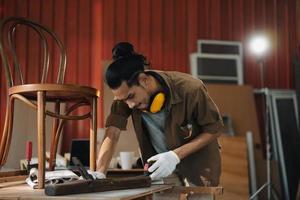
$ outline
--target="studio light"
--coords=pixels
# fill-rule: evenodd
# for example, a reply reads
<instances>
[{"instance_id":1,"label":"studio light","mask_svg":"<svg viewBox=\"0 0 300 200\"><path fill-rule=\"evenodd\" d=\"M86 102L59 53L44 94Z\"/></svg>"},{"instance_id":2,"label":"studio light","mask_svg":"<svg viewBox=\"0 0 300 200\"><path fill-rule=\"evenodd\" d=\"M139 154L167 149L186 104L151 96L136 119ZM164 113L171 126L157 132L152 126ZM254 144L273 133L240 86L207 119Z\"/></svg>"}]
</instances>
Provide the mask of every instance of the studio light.
<instances>
[{"instance_id":1,"label":"studio light","mask_svg":"<svg viewBox=\"0 0 300 200\"><path fill-rule=\"evenodd\" d=\"M270 44L269 40L267 36L263 34L256 34L249 38L248 46L250 51L254 56L258 64L260 70L261 88L264 88L265 86L264 79L265 69L265 62L268 50L270 49Z\"/></svg>"},{"instance_id":2,"label":"studio light","mask_svg":"<svg viewBox=\"0 0 300 200\"><path fill-rule=\"evenodd\" d=\"M257 56L260 57L264 56L269 48L270 44L268 38L264 35L254 35L249 41L249 43L250 51Z\"/></svg>"}]
</instances>

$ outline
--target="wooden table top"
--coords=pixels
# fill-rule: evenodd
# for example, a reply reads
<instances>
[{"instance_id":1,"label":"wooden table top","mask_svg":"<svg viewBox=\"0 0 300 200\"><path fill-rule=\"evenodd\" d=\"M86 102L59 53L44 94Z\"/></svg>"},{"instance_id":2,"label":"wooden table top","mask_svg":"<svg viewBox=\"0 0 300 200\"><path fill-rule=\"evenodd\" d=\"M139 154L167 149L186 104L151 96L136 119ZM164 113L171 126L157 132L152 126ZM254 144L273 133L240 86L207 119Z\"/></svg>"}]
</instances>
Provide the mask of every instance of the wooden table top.
<instances>
[{"instance_id":1,"label":"wooden table top","mask_svg":"<svg viewBox=\"0 0 300 200\"><path fill-rule=\"evenodd\" d=\"M122 190L118 190L103 192L88 193L80 194L69 195L57 196L49 196L45 195L43 189L32 189L26 184L20 184L22 185L13 186L0 189L0 198L3 199L27 199L25 200L36 199L34 200L40 199L44 200L51 199L63 199L86 200L129 200L138 198L153 194L162 191L167 190L172 188L172 185L153 185L147 188L141 188Z\"/></svg>"}]
</instances>

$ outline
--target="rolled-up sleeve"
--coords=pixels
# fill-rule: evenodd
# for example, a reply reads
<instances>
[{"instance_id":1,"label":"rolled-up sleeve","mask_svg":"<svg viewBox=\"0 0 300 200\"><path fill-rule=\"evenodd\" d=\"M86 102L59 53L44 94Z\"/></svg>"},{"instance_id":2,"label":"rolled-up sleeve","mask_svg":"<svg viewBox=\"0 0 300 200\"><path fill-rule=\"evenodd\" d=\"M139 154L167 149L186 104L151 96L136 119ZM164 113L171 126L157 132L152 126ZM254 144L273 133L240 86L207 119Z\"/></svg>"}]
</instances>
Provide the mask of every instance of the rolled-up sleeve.
<instances>
[{"instance_id":1,"label":"rolled-up sleeve","mask_svg":"<svg viewBox=\"0 0 300 200\"><path fill-rule=\"evenodd\" d=\"M111 106L111 111L106 120L105 127L113 126L118 128L121 130L126 130L126 129L128 118L131 114L131 110L127 105L127 104L122 101L113 101L112 105Z\"/></svg>"}]
</instances>

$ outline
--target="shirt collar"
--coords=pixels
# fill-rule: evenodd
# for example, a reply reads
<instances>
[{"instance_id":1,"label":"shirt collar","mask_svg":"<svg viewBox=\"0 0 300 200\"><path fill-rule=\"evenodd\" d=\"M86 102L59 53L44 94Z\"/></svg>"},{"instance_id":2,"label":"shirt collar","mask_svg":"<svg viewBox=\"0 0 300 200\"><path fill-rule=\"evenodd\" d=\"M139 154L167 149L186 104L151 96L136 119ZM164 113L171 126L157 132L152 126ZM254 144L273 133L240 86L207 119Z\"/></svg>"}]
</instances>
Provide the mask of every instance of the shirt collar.
<instances>
[{"instance_id":1,"label":"shirt collar","mask_svg":"<svg viewBox=\"0 0 300 200\"><path fill-rule=\"evenodd\" d=\"M167 102L168 104L166 106L169 111L172 105L179 103L183 100L182 99L177 92L178 91L174 88L174 84L170 78L170 76L165 73L166 72L155 70L150 70L153 72L159 75L164 81L169 90L169 100Z\"/></svg>"}]
</instances>

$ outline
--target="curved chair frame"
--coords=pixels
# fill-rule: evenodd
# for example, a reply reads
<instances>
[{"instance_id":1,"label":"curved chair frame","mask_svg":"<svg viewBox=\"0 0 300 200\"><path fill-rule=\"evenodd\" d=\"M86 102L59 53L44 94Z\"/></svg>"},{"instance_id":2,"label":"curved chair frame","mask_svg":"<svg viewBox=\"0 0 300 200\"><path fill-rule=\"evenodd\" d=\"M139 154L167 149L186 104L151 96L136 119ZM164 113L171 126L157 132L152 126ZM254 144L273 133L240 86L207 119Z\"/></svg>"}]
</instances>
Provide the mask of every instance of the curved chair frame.
<instances>
[{"instance_id":1,"label":"curved chair frame","mask_svg":"<svg viewBox=\"0 0 300 200\"><path fill-rule=\"evenodd\" d=\"M100 94L98 90L87 86L64 84L64 78L66 70L66 60L67 62L66 52L62 43L56 34L49 29L37 23L22 17L10 17L3 19L0 23L0 52L7 82L7 89L8 93L7 97L4 127L0 145L0 167L2 167L6 162L11 141L13 125L14 104L14 100L17 99L23 102L37 111L38 153L38 162L39 166L38 181L38 188L44 188L45 172L45 119L46 115L54 118L53 123L51 141L49 166L50 170L54 170L58 142L64 125L67 120L81 120L90 118L90 169L94 171L96 168L96 161L97 115L97 101ZM42 74L40 83L29 84L25 84L21 69L17 58L15 36L18 26L26 26L34 30L40 38L43 54L42 60L43 62ZM48 47L48 39L52 37L60 52L60 60L58 68L58 74L56 83L47 83L50 55ZM74 110L87 105L90 109L89 112L81 115L70 115ZM66 109L64 113L60 113L61 103L72 103L72 106ZM55 111L46 110L45 106L47 102L55 103ZM11 57L16 76L16 80L13 79L11 62L7 59ZM7 44L4 40L4 33L7 33ZM16 84L17 80L20 84Z\"/></svg>"}]
</instances>

